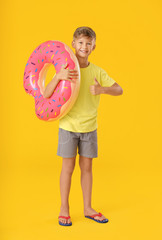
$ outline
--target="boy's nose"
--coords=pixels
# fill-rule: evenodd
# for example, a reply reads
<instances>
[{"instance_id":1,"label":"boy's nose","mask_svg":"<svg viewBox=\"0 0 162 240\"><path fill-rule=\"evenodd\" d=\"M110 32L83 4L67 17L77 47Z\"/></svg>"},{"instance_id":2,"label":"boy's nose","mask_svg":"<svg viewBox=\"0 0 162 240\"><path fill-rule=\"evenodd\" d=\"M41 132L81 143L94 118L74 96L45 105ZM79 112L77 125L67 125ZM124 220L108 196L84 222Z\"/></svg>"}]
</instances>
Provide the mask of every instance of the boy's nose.
<instances>
[{"instance_id":1,"label":"boy's nose","mask_svg":"<svg viewBox=\"0 0 162 240\"><path fill-rule=\"evenodd\" d=\"M85 42L83 45L83 49L86 50L87 49L86 44Z\"/></svg>"}]
</instances>

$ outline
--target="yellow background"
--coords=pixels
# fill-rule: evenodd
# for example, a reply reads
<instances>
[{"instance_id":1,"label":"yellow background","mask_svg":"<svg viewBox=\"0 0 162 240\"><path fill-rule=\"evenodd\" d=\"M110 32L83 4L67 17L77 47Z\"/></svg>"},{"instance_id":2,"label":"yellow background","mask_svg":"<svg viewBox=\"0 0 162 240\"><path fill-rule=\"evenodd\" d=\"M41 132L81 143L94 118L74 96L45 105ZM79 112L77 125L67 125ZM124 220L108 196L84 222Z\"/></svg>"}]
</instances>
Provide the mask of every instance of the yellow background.
<instances>
[{"instance_id":1,"label":"yellow background","mask_svg":"<svg viewBox=\"0 0 162 240\"><path fill-rule=\"evenodd\" d=\"M162 189L162 159L161 148L162 136L161 92L162 86L161 77L162 36L161 32L162 16L161 18L162 4L160 0L108 1L104 0L60 1L30 1L2 1L0 10L1 18L1 95L1 204L0 214L1 218L1 240L74 239L101 239L105 238L113 240L161 239ZM109 223L103 224L84 218L82 192L80 182L79 154L77 155L76 166L73 174L69 201L70 205L70 215L73 223L72 227L63 227L58 224L58 217L60 209L60 200L59 180L62 163L62 158L56 155L58 139L58 121L46 122L40 120L35 116L34 98L27 94L23 87L23 76L26 63L33 50L41 43L48 40L60 40L71 47L72 35L76 28L82 26L90 26L97 34L96 49L91 55L89 60L106 70L109 75L124 89L123 95L119 96L102 95L98 112L98 133L99 157L93 160L93 174L92 207L97 211L102 213L109 219Z\"/></svg>"}]
</instances>

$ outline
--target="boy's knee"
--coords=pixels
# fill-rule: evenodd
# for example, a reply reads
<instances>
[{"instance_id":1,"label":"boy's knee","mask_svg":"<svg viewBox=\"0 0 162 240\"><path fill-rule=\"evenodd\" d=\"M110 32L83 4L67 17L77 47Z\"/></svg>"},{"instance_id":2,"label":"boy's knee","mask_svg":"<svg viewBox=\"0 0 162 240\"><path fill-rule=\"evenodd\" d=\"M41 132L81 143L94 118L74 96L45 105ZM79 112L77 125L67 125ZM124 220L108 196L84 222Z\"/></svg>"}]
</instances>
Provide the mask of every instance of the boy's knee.
<instances>
[{"instance_id":1,"label":"boy's knee","mask_svg":"<svg viewBox=\"0 0 162 240\"><path fill-rule=\"evenodd\" d=\"M92 167L90 165L86 165L85 163L85 166L81 165L80 166L81 172L91 172L92 171Z\"/></svg>"},{"instance_id":2,"label":"boy's knee","mask_svg":"<svg viewBox=\"0 0 162 240\"><path fill-rule=\"evenodd\" d=\"M75 157L73 158L69 159L71 158L65 159L64 157L63 162L63 170L70 174L72 174L74 170L75 166Z\"/></svg>"},{"instance_id":3,"label":"boy's knee","mask_svg":"<svg viewBox=\"0 0 162 240\"><path fill-rule=\"evenodd\" d=\"M92 159L88 158L86 159L82 157L80 157L79 165L81 170L81 171L85 172L89 172L92 171Z\"/></svg>"}]
</instances>

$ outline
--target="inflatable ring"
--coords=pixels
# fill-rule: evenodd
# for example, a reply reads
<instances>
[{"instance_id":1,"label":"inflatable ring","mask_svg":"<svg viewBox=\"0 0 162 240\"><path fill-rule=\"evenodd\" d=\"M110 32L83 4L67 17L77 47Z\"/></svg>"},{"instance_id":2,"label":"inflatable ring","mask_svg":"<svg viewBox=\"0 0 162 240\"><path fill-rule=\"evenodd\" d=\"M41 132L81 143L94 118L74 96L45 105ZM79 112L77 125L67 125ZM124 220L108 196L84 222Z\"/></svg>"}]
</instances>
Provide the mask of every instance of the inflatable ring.
<instances>
[{"instance_id":1,"label":"inflatable ring","mask_svg":"<svg viewBox=\"0 0 162 240\"><path fill-rule=\"evenodd\" d=\"M36 115L40 120L51 121L59 119L63 117L71 109L77 98L79 93L80 83L80 70L78 61L75 55L71 49L67 45L62 42L58 41L48 41L43 43L35 49L28 59L25 69L24 74L24 80L23 85L26 92L30 95L34 97L35 103L35 111ZM63 64L67 63L67 69L74 69L78 71L78 77L76 83L72 83L71 81L65 80L60 80L53 93L50 98L44 98L43 95L45 88L45 79L47 71L51 64L53 64L57 74L60 70Z\"/></svg>"}]
</instances>

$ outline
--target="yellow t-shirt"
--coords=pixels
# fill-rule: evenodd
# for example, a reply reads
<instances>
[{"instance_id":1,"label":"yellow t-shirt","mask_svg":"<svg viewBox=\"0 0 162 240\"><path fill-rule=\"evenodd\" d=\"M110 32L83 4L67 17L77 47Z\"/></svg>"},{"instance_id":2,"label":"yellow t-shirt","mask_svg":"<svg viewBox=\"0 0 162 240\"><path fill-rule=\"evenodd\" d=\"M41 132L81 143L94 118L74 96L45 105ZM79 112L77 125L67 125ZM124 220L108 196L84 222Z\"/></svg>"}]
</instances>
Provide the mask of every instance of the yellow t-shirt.
<instances>
[{"instance_id":1,"label":"yellow t-shirt","mask_svg":"<svg viewBox=\"0 0 162 240\"><path fill-rule=\"evenodd\" d=\"M59 121L59 128L74 132L88 132L93 131L98 128L97 121L97 111L99 104L100 99L100 95L92 95L90 91L90 86L95 84L95 76L100 85L104 87L108 87L112 86L115 82L116 81L111 78L110 78L105 70L94 64L90 62L90 64L85 68L80 68L81 77L80 84L80 88L78 97L76 101L69 112L62 118Z\"/></svg>"}]
</instances>

